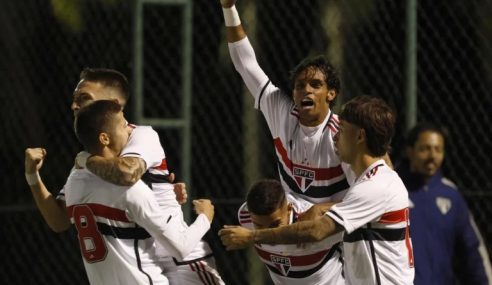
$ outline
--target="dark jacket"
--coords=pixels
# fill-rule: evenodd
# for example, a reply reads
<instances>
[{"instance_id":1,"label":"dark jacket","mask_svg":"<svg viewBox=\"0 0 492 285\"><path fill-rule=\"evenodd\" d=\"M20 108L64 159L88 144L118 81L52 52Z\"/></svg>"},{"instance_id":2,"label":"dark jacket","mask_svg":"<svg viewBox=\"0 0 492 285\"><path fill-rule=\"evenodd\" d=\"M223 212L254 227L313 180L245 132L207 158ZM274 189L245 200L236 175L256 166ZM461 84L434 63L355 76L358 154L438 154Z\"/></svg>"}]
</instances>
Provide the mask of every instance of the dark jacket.
<instances>
[{"instance_id":1,"label":"dark jacket","mask_svg":"<svg viewBox=\"0 0 492 285\"><path fill-rule=\"evenodd\" d=\"M414 250L415 272L415 285L449 285L455 283L455 275L460 276L461 284L489 284L486 272L485 266L490 269L490 261L481 237L465 201L454 183L443 177L440 170L425 184L422 178L409 172L408 166L404 165L397 170L409 192L410 204L410 233ZM459 272L453 272L453 261L459 264L455 267Z\"/></svg>"}]
</instances>

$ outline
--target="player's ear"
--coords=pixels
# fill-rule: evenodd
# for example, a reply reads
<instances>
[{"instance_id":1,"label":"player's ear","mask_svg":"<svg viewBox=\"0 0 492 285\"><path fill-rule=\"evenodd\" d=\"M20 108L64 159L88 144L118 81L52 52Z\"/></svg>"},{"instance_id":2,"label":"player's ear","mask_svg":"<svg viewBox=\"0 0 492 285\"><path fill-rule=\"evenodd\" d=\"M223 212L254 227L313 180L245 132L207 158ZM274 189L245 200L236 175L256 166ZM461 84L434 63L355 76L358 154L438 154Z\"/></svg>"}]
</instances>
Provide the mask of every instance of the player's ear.
<instances>
[{"instance_id":1,"label":"player's ear","mask_svg":"<svg viewBox=\"0 0 492 285\"><path fill-rule=\"evenodd\" d=\"M360 128L358 132L357 138L357 142L362 142L367 141L367 139L365 130L366 129Z\"/></svg>"},{"instance_id":2,"label":"player's ear","mask_svg":"<svg viewBox=\"0 0 492 285\"><path fill-rule=\"evenodd\" d=\"M337 94L336 95L336 91L332 89L328 90L328 96L327 94L326 99L327 103L329 103L335 99Z\"/></svg>"},{"instance_id":3,"label":"player's ear","mask_svg":"<svg viewBox=\"0 0 492 285\"><path fill-rule=\"evenodd\" d=\"M110 143L110 139L109 134L108 134L104 132L103 132L99 134L99 143L104 147L108 146Z\"/></svg>"}]
</instances>

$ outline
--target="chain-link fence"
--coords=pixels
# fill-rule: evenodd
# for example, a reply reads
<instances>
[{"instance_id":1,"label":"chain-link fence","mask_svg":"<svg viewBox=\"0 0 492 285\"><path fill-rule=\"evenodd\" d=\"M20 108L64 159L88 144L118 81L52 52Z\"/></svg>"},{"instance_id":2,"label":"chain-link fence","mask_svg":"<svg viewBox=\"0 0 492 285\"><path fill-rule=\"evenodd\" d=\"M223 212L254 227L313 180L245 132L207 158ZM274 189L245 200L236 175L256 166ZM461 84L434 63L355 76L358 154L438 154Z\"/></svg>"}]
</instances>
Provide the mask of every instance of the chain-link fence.
<instances>
[{"instance_id":1,"label":"chain-link fence","mask_svg":"<svg viewBox=\"0 0 492 285\"><path fill-rule=\"evenodd\" d=\"M114 68L135 79L135 1L119 0L43 0L8 1L0 8L0 71L0 109L0 156L2 163L0 218L0 248L3 257L0 262L1 284L87 284L74 233L56 234L49 230L36 210L23 175L24 149L29 146L45 146L49 153L41 173L48 188L55 193L62 187L80 147L72 131L71 95L81 69L85 66ZM236 212L251 182L260 177L277 177L270 135L260 115L253 110L251 98L231 64L224 37L223 17L218 0L190 0L193 8L192 24L191 109L191 186L189 190L192 197L210 197L216 204L216 219L208 238L212 243L220 270L227 284L259 284L265 271L257 259L246 251L225 252L215 233L224 224L237 224ZM392 103L398 112L398 128L393 147L394 160L399 160L405 130L406 38L408 31L406 1L378 0L365 1L297 0L242 1L237 4L244 25L254 45L260 64L276 85L288 90L288 72L305 56L323 53L341 70L343 89L338 104L362 93L380 96ZM492 241L492 228L485 218L491 215L492 167L490 158L492 97L488 92L492 86L492 21L492 0L436 0L417 2L418 92L418 120L431 120L445 125L451 133L445 168L446 174L457 183L468 201L486 241ZM143 6L143 87L146 116L181 117L183 79L180 68L183 59L181 26L184 15L179 5L152 2ZM158 128L171 170L182 176L183 132L179 129ZM126 117L134 118L131 98Z\"/></svg>"}]
</instances>

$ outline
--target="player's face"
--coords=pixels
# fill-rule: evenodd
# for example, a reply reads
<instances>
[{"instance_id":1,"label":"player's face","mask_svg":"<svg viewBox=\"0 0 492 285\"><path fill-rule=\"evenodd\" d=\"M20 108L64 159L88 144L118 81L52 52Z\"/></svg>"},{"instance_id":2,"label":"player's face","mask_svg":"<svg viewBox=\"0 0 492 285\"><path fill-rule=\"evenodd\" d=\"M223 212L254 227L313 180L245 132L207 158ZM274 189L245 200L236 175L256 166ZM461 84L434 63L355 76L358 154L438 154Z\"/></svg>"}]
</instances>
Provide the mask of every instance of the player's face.
<instances>
[{"instance_id":1,"label":"player's face","mask_svg":"<svg viewBox=\"0 0 492 285\"><path fill-rule=\"evenodd\" d=\"M412 172L420 174L426 177L430 177L435 174L437 170L441 167L444 157L444 139L441 134L430 131L425 131L420 134L412 149L407 147L407 153L410 163L410 168Z\"/></svg>"},{"instance_id":2,"label":"player's face","mask_svg":"<svg viewBox=\"0 0 492 285\"><path fill-rule=\"evenodd\" d=\"M109 146L108 146L116 156L120 154L122 150L127 143L131 132L131 128L129 127L127 122L124 116L123 112L119 112L115 117L112 128L112 130L110 134L111 138Z\"/></svg>"},{"instance_id":3,"label":"player's face","mask_svg":"<svg viewBox=\"0 0 492 285\"><path fill-rule=\"evenodd\" d=\"M274 228L285 225L288 225L289 221L289 215L292 207L289 203L285 202L283 206L275 211L269 215L258 215L251 213L251 218L254 225L256 229Z\"/></svg>"},{"instance_id":4,"label":"player's face","mask_svg":"<svg viewBox=\"0 0 492 285\"><path fill-rule=\"evenodd\" d=\"M339 129L337 133L334 138L337 156L338 155L342 161L351 164L354 160L358 142L360 142L360 138L362 129L355 125L348 122L344 120L340 120Z\"/></svg>"},{"instance_id":5,"label":"player's face","mask_svg":"<svg viewBox=\"0 0 492 285\"><path fill-rule=\"evenodd\" d=\"M98 82L87 81L82 79L77 85L74 91L73 96L73 101L71 105L71 108L75 116L81 108L94 101L101 100L117 100L122 107L124 102L122 103L117 90L113 88L105 86Z\"/></svg>"},{"instance_id":6,"label":"player's face","mask_svg":"<svg viewBox=\"0 0 492 285\"><path fill-rule=\"evenodd\" d=\"M329 111L329 103L334 99L336 95L335 91L328 89L325 76L318 68L310 67L299 74L295 79L294 84L293 97L295 104L299 111L300 123L306 126L316 126L322 123Z\"/></svg>"}]
</instances>

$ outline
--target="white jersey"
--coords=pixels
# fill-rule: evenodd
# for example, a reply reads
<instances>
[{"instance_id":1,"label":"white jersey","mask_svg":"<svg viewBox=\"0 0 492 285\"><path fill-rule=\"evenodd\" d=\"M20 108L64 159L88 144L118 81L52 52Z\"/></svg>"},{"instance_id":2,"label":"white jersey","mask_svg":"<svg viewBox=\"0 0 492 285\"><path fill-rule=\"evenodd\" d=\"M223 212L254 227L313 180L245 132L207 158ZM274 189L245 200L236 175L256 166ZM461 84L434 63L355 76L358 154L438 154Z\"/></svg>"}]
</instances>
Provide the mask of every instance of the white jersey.
<instances>
[{"instance_id":1,"label":"white jersey","mask_svg":"<svg viewBox=\"0 0 492 285\"><path fill-rule=\"evenodd\" d=\"M167 247L169 251L178 256L183 256L189 253L190 247L196 244L199 239L192 240L184 233L176 230L178 221L174 217L172 213L162 211L158 205L151 190L141 180L131 187L117 186L101 179L86 169L72 171L64 188L68 215L77 230L80 248L88 278L91 284L168 284L167 278L161 274L161 268L157 263L157 257L155 252L154 239ZM198 217L193 225L193 230L202 235L209 229L210 225L206 216L202 214Z\"/></svg>"},{"instance_id":2,"label":"white jersey","mask_svg":"<svg viewBox=\"0 0 492 285\"><path fill-rule=\"evenodd\" d=\"M342 233L338 233L319 242L307 243L301 247L292 244L284 245L255 244L255 248L260 259L266 266L273 281L276 284L307 285L305 284L322 285L327 284L341 285L345 283L342 273L343 267L343 263L341 259L341 252L340 243L342 239ZM305 201L301 202L288 195L288 202L292 204L293 208L290 214L289 224L296 222L299 213L303 212L313 205ZM238 216L241 226L251 229L255 229L245 202L240 208L238 212Z\"/></svg>"},{"instance_id":3,"label":"white jersey","mask_svg":"<svg viewBox=\"0 0 492 285\"><path fill-rule=\"evenodd\" d=\"M181 206L177 201L172 184L168 183L167 179L169 174L164 150L161 145L157 133L150 127L136 126L133 130L129 141L122 151L121 156L139 157L145 161L148 171L142 176L142 180L151 188L158 203L162 210L172 212L178 222L176 224L177 230L184 231L189 227L185 221ZM156 243L156 251L163 269L171 284L178 284L182 285L193 284L224 284L219 274L216 269L215 262L211 248L206 241L200 240L191 250L189 254L183 258L176 256L171 256L166 247Z\"/></svg>"},{"instance_id":4,"label":"white jersey","mask_svg":"<svg viewBox=\"0 0 492 285\"><path fill-rule=\"evenodd\" d=\"M271 83L269 79L257 63L253 49L248 39L245 38L237 42L229 43L229 48L232 60L236 69L241 75L247 87L255 99L255 107L263 113L273 138L280 178L283 188L296 196L314 203L337 201L341 200L349 187L340 160L336 154L333 138L338 130L338 116L330 112L321 125L314 127L303 126L299 122L299 115L292 98Z\"/></svg>"},{"instance_id":5,"label":"white jersey","mask_svg":"<svg viewBox=\"0 0 492 285\"><path fill-rule=\"evenodd\" d=\"M326 214L339 224L345 228L343 240L345 267L345 277L348 284L413 284L414 275L412 246L409 231L409 200L407 191L402 181L396 173L385 164L383 160L379 160L368 168L354 183L347 193L343 201L333 206Z\"/></svg>"},{"instance_id":6,"label":"white jersey","mask_svg":"<svg viewBox=\"0 0 492 285\"><path fill-rule=\"evenodd\" d=\"M143 159L146 163L147 171L141 178L152 190L161 210L172 214L176 229L186 230L188 226L184 220L183 213L181 207L177 201L172 185L167 180L169 173L167 165L165 153L160 143L158 134L150 126L138 126L130 125L133 129L128 141L121 153L121 156L136 157ZM208 284L201 281L209 279L215 282L209 284L224 284L215 267L215 260L211 250L207 242L200 240L195 245L190 247L191 251L184 257L174 255L167 250L166 246L156 242L156 254L158 257L160 265L163 271L169 279L170 284L180 284L184 285L193 284ZM65 200L65 191L63 188L58 195L57 199ZM203 236L203 233L198 233L199 238Z\"/></svg>"}]
</instances>

